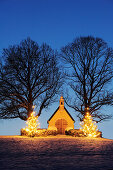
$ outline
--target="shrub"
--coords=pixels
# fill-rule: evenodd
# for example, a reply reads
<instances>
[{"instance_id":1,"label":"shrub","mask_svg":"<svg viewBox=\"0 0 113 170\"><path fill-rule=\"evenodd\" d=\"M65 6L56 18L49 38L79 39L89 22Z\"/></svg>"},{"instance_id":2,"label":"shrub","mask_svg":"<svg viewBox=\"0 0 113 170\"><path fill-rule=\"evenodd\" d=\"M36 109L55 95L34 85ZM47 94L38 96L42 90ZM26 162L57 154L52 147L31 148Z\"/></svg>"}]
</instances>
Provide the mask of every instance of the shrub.
<instances>
[{"instance_id":1,"label":"shrub","mask_svg":"<svg viewBox=\"0 0 113 170\"><path fill-rule=\"evenodd\" d=\"M78 129L70 129L69 131L65 131L65 134L68 135L76 137L86 137L83 132L82 130ZM96 137L102 137L102 132L98 131L101 133Z\"/></svg>"},{"instance_id":2,"label":"shrub","mask_svg":"<svg viewBox=\"0 0 113 170\"><path fill-rule=\"evenodd\" d=\"M70 130L65 132L66 135L68 135L76 137L83 137L84 136L83 132L78 129L70 129Z\"/></svg>"},{"instance_id":3,"label":"shrub","mask_svg":"<svg viewBox=\"0 0 113 170\"><path fill-rule=\"evenodd\" d=\"M53 136L57 135L57 131L55 130L39 129L38 128L36 133L31 133L29 134L25 129L21 129L21 136L35 137L44 136L54 135Z\"/></svg>"}]
</instances>

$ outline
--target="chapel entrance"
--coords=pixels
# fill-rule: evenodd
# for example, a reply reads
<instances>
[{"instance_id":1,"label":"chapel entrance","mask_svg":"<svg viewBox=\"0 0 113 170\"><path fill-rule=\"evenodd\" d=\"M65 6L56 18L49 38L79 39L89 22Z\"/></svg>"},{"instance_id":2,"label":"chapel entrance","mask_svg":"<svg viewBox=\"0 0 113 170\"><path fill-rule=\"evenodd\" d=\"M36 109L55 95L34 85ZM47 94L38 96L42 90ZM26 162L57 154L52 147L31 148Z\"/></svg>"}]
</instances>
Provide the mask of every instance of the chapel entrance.
<instances>
[{"instance_id":1,"label":"chapel entrance","mask_svg":"<svg viewBox=\"0 0 113 170\"><path fill-rule=\"evenodd\" d=\"M65 134L65 130L68 124L66 120L64 119L58 119L55 124L55 125L57 129L58 134Z\"/></svg>"}]
</instances>

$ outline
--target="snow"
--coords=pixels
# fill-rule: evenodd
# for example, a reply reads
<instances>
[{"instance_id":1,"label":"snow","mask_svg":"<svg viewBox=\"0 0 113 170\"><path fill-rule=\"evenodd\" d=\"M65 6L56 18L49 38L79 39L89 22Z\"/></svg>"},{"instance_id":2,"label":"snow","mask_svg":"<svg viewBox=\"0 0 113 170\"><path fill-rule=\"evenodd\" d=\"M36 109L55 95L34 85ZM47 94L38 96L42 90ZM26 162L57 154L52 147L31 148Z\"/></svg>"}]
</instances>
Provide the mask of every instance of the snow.
<instances>
[{"instance_id":1,"label":"snow","mask_svg":"<svg viewBox=\"0 0 113 170\"><path fill-rule=\"evenodd\" d=\"M88 170L93 169L113 169L113 140L106 139L102 138L98 138L94 139L90 138L81 138L65 136L62 136L58 135L60 136L50 137L41 137L33 138L18 136L0 136L0 170L8 170L12 169L13 170L17 169L24 170L22 169L29 170L42 169L56 170L65 169L69 170L73 169L80 170L84 169Z\"/></svg>"}]
</instances>

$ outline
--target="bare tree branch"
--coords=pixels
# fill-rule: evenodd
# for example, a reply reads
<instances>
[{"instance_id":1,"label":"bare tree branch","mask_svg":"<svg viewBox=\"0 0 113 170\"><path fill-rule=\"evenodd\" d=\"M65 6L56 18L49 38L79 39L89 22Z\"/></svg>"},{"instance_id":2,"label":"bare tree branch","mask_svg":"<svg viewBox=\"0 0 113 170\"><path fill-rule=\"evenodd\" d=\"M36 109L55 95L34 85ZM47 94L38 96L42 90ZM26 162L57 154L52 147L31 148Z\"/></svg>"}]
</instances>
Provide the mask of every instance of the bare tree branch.
<instances>
[{"instance_id":1,"label":"bare tree branch","mask_svg":"<svg viewBox=\"0 0 113 170\"><path fill-rule=\"evenodd\" d=\"M19 45L15 45L3 50L3 56L4 60L5 61L0 64L0 118L20 118L24 120L26 120L30 115L33 109L32 108L33 104L38 103L38 107L37 114L39 115L41 114L43 109L47 107L55 98L55 95L58 94L59 89L61 85L61 74L59 70L58 64L57 53L53 50L47 44L43 44L40 46L29 38L25 39L27 40L22 41Z\"/></svg>"},{"instance_id":2,"label":"bare tree branch","mask_svg":"<svg viewBox=\"0 0 113 170\"><path fill-rule=\"evenodd\" d=\"M70 102L67 97L66 102L68 102L66 103L78 113L78 115L77 116L82 120L85 114L86 108L89 107L92 115L95 119L97 121L101 121L109 118L111 117L107 115L103 115L100 111L101 108L106 105L110 105L110 107L113 103L113 92L111 89L109 90L108 86L111 81L113 77L113 50L107 46L107 45L102 39L89 36L90 37L83 37L77 38L71 43L61 49L61 56L63 60L68 66L68 71L66 67L65 70L66 73L64 73L67 80L67 83L72 90L73 91L73 95Z\"/></svg>"}]
</instances>

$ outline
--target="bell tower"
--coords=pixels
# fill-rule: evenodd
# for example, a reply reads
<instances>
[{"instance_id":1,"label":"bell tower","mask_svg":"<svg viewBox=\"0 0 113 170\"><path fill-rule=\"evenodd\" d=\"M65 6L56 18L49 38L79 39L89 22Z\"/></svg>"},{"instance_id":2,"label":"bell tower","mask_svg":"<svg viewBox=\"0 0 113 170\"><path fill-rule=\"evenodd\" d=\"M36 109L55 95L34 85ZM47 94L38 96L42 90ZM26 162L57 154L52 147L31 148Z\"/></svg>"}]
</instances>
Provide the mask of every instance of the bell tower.
<instances>
[{"instance_id":1,"label":"bell tower","mask_svg":"<svg viewBox=\"0 0 113 170\"><path fill-rule=\"evenodd\" d=\"M62 95L60 98L60 104L59 108L62 109L64 109L64 100Z\"/></svg>"}]
</instances>

